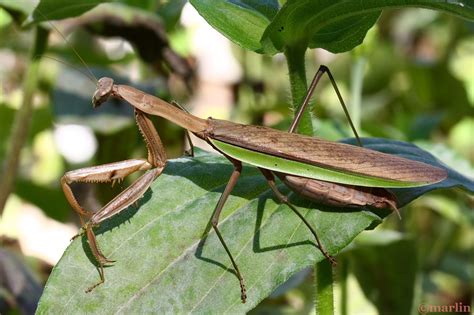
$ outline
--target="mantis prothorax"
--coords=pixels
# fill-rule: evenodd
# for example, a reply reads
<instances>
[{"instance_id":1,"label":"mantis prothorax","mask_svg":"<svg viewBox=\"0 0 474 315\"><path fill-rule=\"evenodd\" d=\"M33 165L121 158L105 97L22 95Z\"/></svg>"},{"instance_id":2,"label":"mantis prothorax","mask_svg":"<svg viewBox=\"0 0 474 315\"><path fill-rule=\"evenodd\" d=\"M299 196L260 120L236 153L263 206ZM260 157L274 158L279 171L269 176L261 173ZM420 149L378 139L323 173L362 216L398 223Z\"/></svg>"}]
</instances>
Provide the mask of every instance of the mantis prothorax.
<instances>
[{"instance_id":1,"label":"mantis prothorax","mask_svg":"<svg viewBox=\"0 0 474 315\"><path fill-rule=\"evenodd\" d=\"M316 74L306 97L296 116L289 133L261 126L244 125L222 120L199 118L187 113L160 99L129 86L114 84L111 78L101 78L93 98L94 107L99 106L110 97L123 99L135 107L135 120L145 140L148 151L147 159L134 159L71 171L65 174L61 182L66 198L81 218L85 217L89 219L83 227L93 254L99 265L100 281L86 291L90 291L105 280L103 266L113 262L105 257L97 244L93 228L105 220L117 214L138 200L162 172L166 164L166 156L161 140L148 115L157 115L169 120L186 129L207 142L233 164L234 169L226 186L216 206L211 223L232 264L240 283L242 303L246 301L246 291L243 277L235 260L218 227L219 216L242 171L242 161L258 167L267 180L270 187L280 201L290 207L303 221L315 238L318 248L326 258L335 264L335 261L321 243L315 230L304 217L279 190L275 182L274 173L294 191L305 197L327 205L340 206L387 208L398 212L395 197L382 188L423 186L441 181L447 176L446 171L426 164L350 145L327 141L293 133L306 106L321 76L327 73L347 114L344 103L332 76L326 67L322 66ZM69 185L74 182L110 182L121 180L131 173L142 170L146 172L99 211L93 213L82 208L77 201Z\"/></svg>"}]
</instances>

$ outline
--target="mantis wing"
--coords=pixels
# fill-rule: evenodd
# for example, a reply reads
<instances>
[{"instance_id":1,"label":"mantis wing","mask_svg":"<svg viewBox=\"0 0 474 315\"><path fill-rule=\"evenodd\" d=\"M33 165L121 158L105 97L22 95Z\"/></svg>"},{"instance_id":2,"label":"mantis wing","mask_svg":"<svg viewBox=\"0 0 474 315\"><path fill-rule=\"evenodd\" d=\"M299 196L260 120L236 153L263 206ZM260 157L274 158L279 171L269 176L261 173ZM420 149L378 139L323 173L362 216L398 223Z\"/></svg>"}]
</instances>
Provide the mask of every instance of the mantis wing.
<instances>
[{"instance_id":1,"label":"mantis wing","mask_svg":"<svg viewBox=\"0 0 474 315\"><path fill-rule=\"evenodd\" d=\"M244 125L218 120L210 119L212 133L209 134L209 140L217 149L234 158L258 167L289 174L344 184L375 187L396 188L422 186L438 182L446 178L447 174L445 170L422 163L359 147L320 139L297 134L291 134L265 127Z\"/></svg>"}]
</instances>

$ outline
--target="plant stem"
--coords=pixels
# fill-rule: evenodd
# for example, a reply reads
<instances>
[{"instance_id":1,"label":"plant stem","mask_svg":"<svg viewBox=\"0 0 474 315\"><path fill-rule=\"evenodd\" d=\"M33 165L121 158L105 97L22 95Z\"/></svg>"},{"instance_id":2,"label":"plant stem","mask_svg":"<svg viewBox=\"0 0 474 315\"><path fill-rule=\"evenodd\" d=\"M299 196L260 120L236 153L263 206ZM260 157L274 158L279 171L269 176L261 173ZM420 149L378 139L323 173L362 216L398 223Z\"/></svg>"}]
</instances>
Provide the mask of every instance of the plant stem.
<instances>
[{"instance_id":1,"label":"plant stem","mask_svg":"<svg viewBox=\"0 0 474 315\"><path fill-rule=\"evenodd\" d=\"M2 180L0 183L0 215L2 214L5 205L14 185L20 159L21 150L27 139L29 128L31 123L32 109L32 103L34 92L37 86L39 66L41 56L47 48L48 37L49 31L38 25L35 31L35 41L31 51L29 67L23 81L23 97L22 104L15 117L13 124L5 160L2 166L0 176Z\"/></svg>"},{"instance_id":2,"label":"plant stem","mask_svg":"<svg viewBox=\"0 0 474 315\"><path fill-rule=\"evenodd\" d=\"M334 314L334 310L333 281L333 272L331 263L326 259L324 259L316 264L315 271L315 309L317 315L330 315Z\"/></svg>"},{"instance_id":3,"label":"plant stem","mask_svg":"<svg viewBox=\"0 0 474 315\"><path fill-rule=\"evenodd\" d=\"M299 108L302 104L307 92L307 84L305 66L305 57L306 45L297 45L285 48L285 54L287 61L289 72L290 86L292 101L293 112L297 112ZM315 269L315 281L316 293L315 298L316 314L328 315L334 313L333 290L332 264L326 259L316 264ZM313 128L311 116L311 107L308 107L308 110L303 113L298 128L298 133L309 135L313 136Z\"/></svg>"},{"instance_id":4,"label":"plant stem","mask_svg":"<svg viewBox=\"0 0 474 315\"><path fill-rule=\"evenodd\" d=\"M286 57L289 73L292 107L294 112L296 112L302 104L307 91L307 86L305 66L305 57L306 45L297 46L287 47L284 52ZM298 126L298 133L309 135L313 135L313 129L311 117L311 107L309 107L307 111L304 113Z\"/></svg>"},{"instance_id":5,"label":"plant stem","mask_svg":"<svg viewBox=\"0 0 474 315\"><path fill-rule=\"evenodd\" d=\"M340 259L339 261L340 271L340 275L338 278L338 282L340 286L341 290L341 300L340 304L341 310L341 315L347 315L348 313L348 288L347 284L348 272L348 259Z\"/></svg>"},{"instance_id":6,"label":"plant stem","mask_svg":"<svg viewBox=\"0 0 474 315\"><path fill-rule=\"evenodd\" d=\"M349 108L350 114L356 130L360 130L361 118L361 101L362 97L363 81L364 71L367 61L364 56L360 56L356 58L351 70L351 103Z\"/></svg>"}]
</instances>

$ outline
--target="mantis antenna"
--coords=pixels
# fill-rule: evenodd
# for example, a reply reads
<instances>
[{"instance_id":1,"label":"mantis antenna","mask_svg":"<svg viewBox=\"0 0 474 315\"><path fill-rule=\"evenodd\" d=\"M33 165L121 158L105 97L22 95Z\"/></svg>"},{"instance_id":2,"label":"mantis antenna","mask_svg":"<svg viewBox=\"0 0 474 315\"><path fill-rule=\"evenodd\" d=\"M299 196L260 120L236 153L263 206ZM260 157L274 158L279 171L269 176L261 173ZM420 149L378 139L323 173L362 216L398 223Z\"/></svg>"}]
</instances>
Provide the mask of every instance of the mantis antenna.
<instances>
[{"instance_id":1,"label":"mantis antenna","mask_svg":"<svg viewBox=\"0 0 474 315\"><path fill-rule=\"evenodd\" d=\"M60 36L66 43L73 52L76 57L77 57L87 70L87 74L80 70L78 70L77 66L75 69L86 75L90 79L96 83L99 82L97 78L93 73L84 60L62 32L55 26L53 22L49 21L46 22L60 35ZM41 11L37 10L36 10L41 16L47 20L47 18ZM59 61L59 60L52 58L48 57L48 58ZM65 62L60 61L61 63L66 64Z\"/></svg>"}]
</instances>

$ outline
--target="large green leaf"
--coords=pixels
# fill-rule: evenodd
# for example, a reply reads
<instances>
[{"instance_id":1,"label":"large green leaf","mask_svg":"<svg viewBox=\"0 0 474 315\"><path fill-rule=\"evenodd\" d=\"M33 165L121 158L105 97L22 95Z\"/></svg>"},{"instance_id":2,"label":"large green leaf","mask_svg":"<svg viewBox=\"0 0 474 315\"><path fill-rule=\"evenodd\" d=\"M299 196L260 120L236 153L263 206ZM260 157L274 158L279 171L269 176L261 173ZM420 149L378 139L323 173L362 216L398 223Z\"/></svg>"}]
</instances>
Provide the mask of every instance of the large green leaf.
<instances>
[{"instance_id":1,"label":"large green leaf","mask_svg":"<svg viewBox=\"0 0 474 315\"><path fill-rule=\"evenodd\" d=\"M273 54L284 51L285 47L305 45L310 48L320 47L335 53L348 51L361 43L369 29L374 25L383 9L407 7L418 7L443 11L467 19L474 20L474 2L470 0L445 1L439 0L288 0L275 15L278 5L276 1L246 1L224 0L215 1L207 0L190 0L201 15L215 28L231 40L247 49L262 53Z\"/></svg>"},{"instance_id":2,"label":"large green leaf","mask_svg":"<svg viewBox=\"0 0 474 315\"><path fill-rule=\"evenodd\" d=\"M323 48L332 52L337 53L348 51L361 43L367 32L375 23L383 9L406 7L418 7L444 11L468 19L474 19L474 2L470 0L449 1L439 0L366 0L362 1L350 0L289 0L281 9L266 30L261 40L265 53L274 53L283 51L285 46L292 46L296 44L307 43L308 48Z\"/></svg>"},{"instance_id":3,"label":"large green leaf","mask_svg":"<svg viewBox=\"0 0 474 315\"><path fill-rule=\"evenodd\" d=\"M261 49L260 41L265 30L279 9L278 1L274 0L267 0L263 1L259 0L189 0L196 9L206 20L212 26L231 40L243 47L250 50L257 51Z\"/></svg>"},{"instance_id":4,"label":"large green leaf","mask_svg":"<svg viewBox=\"0 0 474 315\"><path fill-rule=\"evenodd\" d=\"M251 309L294 273L323 259L321 253L314 247L311 235L298 217L287 207L276 202L264 179L255 168L245 168L221 215L220 228L244 275L248 290L248 300L246 304L241 303L238 281L230 268L230 262L209 223L215 206L232 170L230 163L222 157L210 154L203 154L194 158L183 158L170 161L164 173L157 179L141 201L138 209L132 208L104 223L97 230L99 244L106 256L117 261L113 266L105 269L106 282L87 295L84 290L99 279L86 239L79 238L72 242L50 276L38 309L39 313L200 313L243 313ZM292 195L290 199L316 228L330 254L337 254L361 231L380 222L381 218L373 212L360 209L338 209L319 206ZM407 189L404 193L413 199L419 196L419 191ZM468 184L454 180L450 183L454 185ZM284 193L289 191L281 186ZM381 145L384 140L377 140Z\"/></svg>"}]
</instances>

